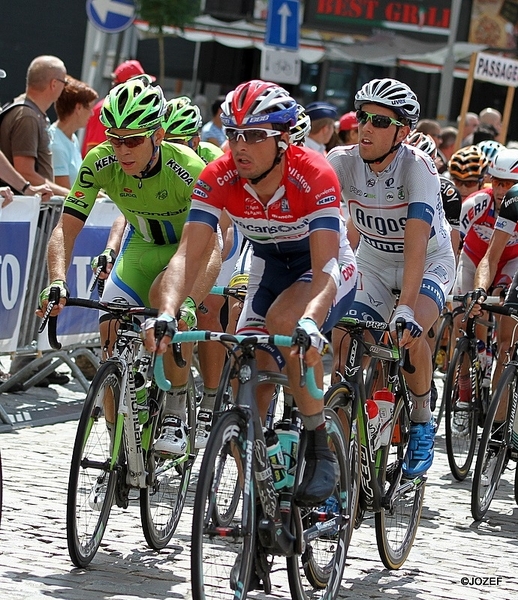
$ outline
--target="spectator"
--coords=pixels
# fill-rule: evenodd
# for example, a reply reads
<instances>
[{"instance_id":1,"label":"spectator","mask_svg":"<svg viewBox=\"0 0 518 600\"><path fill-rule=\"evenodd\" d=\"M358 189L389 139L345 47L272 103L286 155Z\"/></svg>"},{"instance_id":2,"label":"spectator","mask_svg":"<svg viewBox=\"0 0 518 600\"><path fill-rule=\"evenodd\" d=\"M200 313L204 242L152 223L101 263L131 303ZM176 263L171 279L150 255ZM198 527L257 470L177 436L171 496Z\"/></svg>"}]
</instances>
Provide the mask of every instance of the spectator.
<instances>
[{"instance_id":1,"label":"spectator","mask_svg":"<svg viewBox=\"0 0 518 600\"><path fill-rule=\"evenodd\" d=\"M85 157L89 150L106 140L105 128L101 123L99 118L104 98L101 98L94 107L92 114L86 125L82 148L82 156ZM146 74L141 64L138 60L127 60L119 65L112 74L112 87L121 83L124 83L131 78L136 76ZM153 76L149 76L153 82L157 79Z\"/></svg>"},{"instance_id":2,"label":"spectator","mask_svg":"<svg viewBox=\"0 0 518 600\"><path fill-rule=\"evenodd\" d=\"M483 141L494 140L498 137L498 133L496 129L493 125L485 124L481 123L478 127L473 134L473 144L476 145Z\"/></svg>"},{"instance_id":3,"label":"spectator","mask_svg":"<svg viewBox=\"0 0 518 600\"><path fill-rule=\"evenodd\" d=\"M416 126L415 131L421 132L427 134L432 137L437 147L439 147L442 139L441 134L441 126L439 122L435 120L429 119L422 119L418 121Z\"/></svg>"},{"instance_id":4,"label":"spectator","mask_svg":"<svg viewBox=\"0 0 518 600\"><path fill-rule=\"evenodd\" d=\"M338 114L335 106L329 103L316 101L311 103L306 106L306 112L310 118L311 122L311 129L306 141L306 146L324 155L326 154L326 146L331 139L335 130L334 124L338 117Z\"/></svg>"},{"instance_id":5,"label":"spectator","mask_svg":"<svg viewBox=\"0 0 518 600\"><path fill-rule=\"evenodd\" d=\"M352 111L342 115L339 121L339 128L338 135L340 139L344 145L357 144L358 142L358 122L356 116L356 112Z\"/></svg>"},{"instance_id":6,"label":"spectator","mask_svg":"<svg viewBox=\"0 0 518 600\"><path fill-rule=\"evenodd\" d=\"M496 132L496 137L500 134L502 126L502 117L501 113L497 110L489 107L482 110L479 114L479 126L483 125L492 127Z\"/></svg>"},{"instance_id":7,"label":"spectator","mask_svg":"<svg viewBox=\"0 0 518 600\"><path fill-rule=\"evenodd\" d=\"M461 143L461 147L472 145L472 135L474 131L478 128L479 124L479 117L477 113L471 112L467 112L465 116L463 132L462 131L463 138ZM460 129L460 122L461 116L459 115L457 122Z\"/></svg>"},{"instance_id":8,"label":"spectator","mask_svg":"<svg viewBox=\"0 0 518 600\"><path fill-rule=\"evenodd\" d=\"M441 157L446 165L455 151L455 144L458 133L458 129L451 126L446 126L441 131L441 140L440 144L438 148L438 152Z\"/></svg>"},{"instance_id":9,"label":"spectator","mask_svg":"<svg viewBox=\"0 0 518 600\"><path fill-rule=\"evenodd\" d=\"M209 142L219 147L223 145L226 140L226 137L222 126L221 117L221 105L225 98L224 96L219 96L213 103L211 106L212 120L203 125L201 132L201 142Z\"/></svg>"},{"instance_id":10,"label":"spectator","mask_svg":"<svg viewBox=\"0 0 518 600\"><path fill-rule=\"evenodd\" d=\"M69 77L67 85L55 104L58 120L51 125L51 146L53 157L54 176L56 183L70 189L78 173L82 160L79 142L76 134L77 130L84 127L92 114L93 106L98 97L98 93L85 83Z\"/></svg>"},{"instance_id":11,"label":"spectator","mask_svg":"<svg viewBox=\"0 0 518 600\"><path fill-rule=\"evenodd\" d=\"M30 64L27 72L26 91L15 100L21 104L9 110L4 116L0 125L0 149L23 178L33 186L48 185L56 196L67 196L68 189L56 184L54 178L48 128L50 124L46 112L59 97L67 83L67 72L64 64L58 57L45 55L35 58Z\"/></svg>"}]
</instances>

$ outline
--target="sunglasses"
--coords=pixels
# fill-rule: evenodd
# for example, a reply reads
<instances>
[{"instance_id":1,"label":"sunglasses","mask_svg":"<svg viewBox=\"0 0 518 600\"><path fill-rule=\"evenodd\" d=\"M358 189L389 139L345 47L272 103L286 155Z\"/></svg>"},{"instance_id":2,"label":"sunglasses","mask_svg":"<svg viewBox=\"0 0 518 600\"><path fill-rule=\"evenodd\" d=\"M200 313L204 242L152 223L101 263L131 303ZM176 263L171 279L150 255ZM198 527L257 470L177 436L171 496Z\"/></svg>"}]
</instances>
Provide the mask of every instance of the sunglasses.
<instances>
[{"instance_id":1,"label":"sunglasses","mask_svg":"<svg viewBox=\"0 0 518 600\"><path fill-rule=\"evenodd\" d=\"M141 145L149 138L154 134L156 130L154 129L148 131L144 133L135 134L123 136L117 136L108 133L106 134L107 140L111 143L114 148L119 148L123 145L125 145L129 148L132 149Z\"/></svg>"},{"instance_id":2,"label":"sunglasses","mask_svg":"<svg viewBox=\"0 0 518 600\"><path fill-rule=\"evenodd\" d=\"M503 179L493 176L491 176L491 181L493 185L494 186L498 186L502 187L509 188L518 183L518 181L513 180Z\"/></svg>"},{"instance_id":3,"label":"sunglasses","mask_svg":"<svg viewBox=\"0 0 518 600\"><path fill-rule=\"evenodd\" d=\"M456 187L460 187L473 188L479 186L479 180L463 180L453 177L452 179L454 184Z\"/></svg>"},{"instance_id":4,"label":"sunglasses","mask_svg":"<svg viewBox=\"0 0 518 600\"><path fill-rule=\"evenodd\" d=\"M56 78L54 78L58 81L62 83L63 83L64 86L67 86L68 84L68 80L64 79Z\"/></svg>"},{"instance_id":5,"label":"sunglasses","mask_svg":"<svg viewBox=\"0 0 518 600\"><path fill-rule=\"evenodd\" d=\"M373 127L387 129L390 125L394 125L400 127L405 126L405 124L395 119L388 116L371 113L362 110L356 111L356 118L360 124L364 125L370 120L373 126Z\"/></svg>"},{"instance_id":6,"label":"sunglasses","mask_svg":"<svg viewBox=\"0 0 518 600\"><path fill-rule=\"evenodd\" d=\"M233 128L225 128L225 133L230 143L235 143L241 138L246 144L253 144L263 142L270 137L281 135L281 131L258 128L243 129Z\"/></svg>"}]
</instances>

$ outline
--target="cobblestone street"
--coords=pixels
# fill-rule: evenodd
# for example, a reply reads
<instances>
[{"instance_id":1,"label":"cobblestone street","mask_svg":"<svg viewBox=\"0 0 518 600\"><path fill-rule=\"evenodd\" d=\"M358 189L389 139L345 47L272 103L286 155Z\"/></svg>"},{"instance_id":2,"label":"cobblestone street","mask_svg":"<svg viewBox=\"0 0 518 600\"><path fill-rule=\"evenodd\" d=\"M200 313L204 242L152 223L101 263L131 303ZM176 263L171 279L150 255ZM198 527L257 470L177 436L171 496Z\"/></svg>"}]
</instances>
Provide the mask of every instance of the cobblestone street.
<instances>
[{"instance_id":1,"label":"cobblestone street","mask_svg":"<svg viewBox=\"0 0 518 600\"><path fill-rule=\"evenodd\" d=\"M178 529L168 548L160 553L148 550L141 530L138 501L133 499L127 512L114 506L100 550L88 570L74 569L67 553L65 525L66 495L69 463L77 422L69 421L15 429L0 436L5 478L4 511L0 535L0 581L1 597L11 600L31 600L41 598L60 598L68 600L95 600L174 599L190 597L190 535L194 482ZM455 482L449 473L442 430L437 437L436 458L428 480L421 523L414 546L406 563L399 571L390 572L383 567L378 555L372 518L354 532L340 597L361 600L384 598L389 595L403 599L473 599L510 600L518 597L518 509L513 500L514 467L506 472L485 521L474 524L470 512L470 477L463 483ZM283 560L275 559L272 597L289 599L290 595ZM68 388L57 388L61 397L69 392ZM264 594L253 592L248 597L265 598ZM20 405L25 395L16 395ZM7 411L12 413L11 405L7 403Z\"/></svg>"}]
</instances>

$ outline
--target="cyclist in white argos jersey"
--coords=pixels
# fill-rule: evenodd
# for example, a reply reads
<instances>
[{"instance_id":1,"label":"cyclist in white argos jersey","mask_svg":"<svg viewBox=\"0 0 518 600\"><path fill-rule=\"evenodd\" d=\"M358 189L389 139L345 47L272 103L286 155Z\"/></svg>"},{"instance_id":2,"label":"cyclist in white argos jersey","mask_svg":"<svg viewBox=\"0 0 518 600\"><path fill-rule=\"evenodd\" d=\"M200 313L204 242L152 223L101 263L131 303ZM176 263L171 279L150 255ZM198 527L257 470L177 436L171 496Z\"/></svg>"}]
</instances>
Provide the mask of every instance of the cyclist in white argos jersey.
<instances>
[{"instance_id":1,"label":"cyclist in white argos jersey","mask_svg":"<svg viewBox=\"0 0 518 600\"><path fill-rule=\"evenodd\" d=\"M355 102L359 124L359 143L354 146L337 147L330 152L328 160L337 172L342 190L342 199L348 205L350 239L357 248L357 260L359 275L357 293L353 305L348 314L367 319L390 321L392 331L397 318L403 317L407 324L400 344L409 349L411 362L417 366L414 373L405 373L413 402L409 449L404 459L403 472L406 477L415 477L425 472L432 465L435 430L430 408L430 385L432 373L431 350L422 331L428 332L438 317L454 280L455 260L441 199L439 177L434 163L425 152L402 143L418 120L420 107L415 95L407 85L392 79L375 79L366 84L356 93ZM393 312L397 289L400 293L398 306Z\"/></svg>"}]
</instances>

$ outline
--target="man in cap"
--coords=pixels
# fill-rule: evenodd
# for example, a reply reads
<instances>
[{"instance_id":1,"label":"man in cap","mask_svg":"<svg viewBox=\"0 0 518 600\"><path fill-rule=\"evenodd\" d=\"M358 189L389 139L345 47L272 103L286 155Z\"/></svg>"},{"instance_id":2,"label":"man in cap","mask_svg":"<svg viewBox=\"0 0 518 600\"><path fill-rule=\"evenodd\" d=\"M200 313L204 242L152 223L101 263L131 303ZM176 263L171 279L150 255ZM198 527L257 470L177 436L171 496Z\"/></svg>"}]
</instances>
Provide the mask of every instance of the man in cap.
<instances>
[{"instance_id":1,"label":"man in cap","mask_svg":"<svg viewBox=\"0 0 518 600\"><path fill-rule=\"evenodd\" d=\"M355 111L351 111L346 113L340 117L339 122L339 128L338 135L342 143L346 145L354 144L358 144L358 126L359 126Z\"/></svg>"},{"instance_id":2,"label":"man in cap","mask_svg":"<svg viewBox=\"0 0 518 600\"><path fill-rule=\"evenodd\" d=\"M105 128L102 124L99 119L102 106L104 101L104 97L93 107L93 112L86 125L82 149L82 153L83 157L94 147L106 140ZM112 74L112 86L124 83L134 76L146 74L141 64L138 60L127 60L119 65ZM155 77L151 76L151 78L154 82Z\"/></svg>"},{"instance_id":3,"label":"man in cap","mask_svg":"<svg viewBox=\"0 0 518 600\"><path fill-rule=\"evenodd\" d=\"M329 103L317 101L311 103L306 106L306 114L310 117L311 123L311 129L306 141L306 146L324 155L326 154L326 146L332 137L334 130L334 124L338 117L338 114L335 106Z\"/></svg>"}]
</instances>

